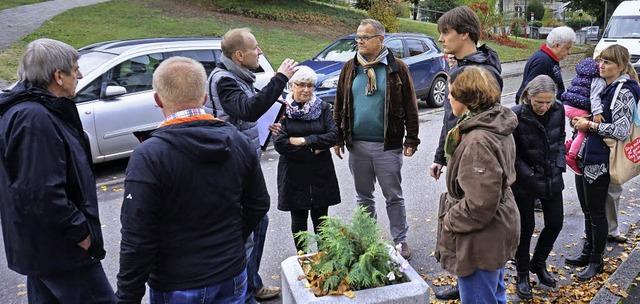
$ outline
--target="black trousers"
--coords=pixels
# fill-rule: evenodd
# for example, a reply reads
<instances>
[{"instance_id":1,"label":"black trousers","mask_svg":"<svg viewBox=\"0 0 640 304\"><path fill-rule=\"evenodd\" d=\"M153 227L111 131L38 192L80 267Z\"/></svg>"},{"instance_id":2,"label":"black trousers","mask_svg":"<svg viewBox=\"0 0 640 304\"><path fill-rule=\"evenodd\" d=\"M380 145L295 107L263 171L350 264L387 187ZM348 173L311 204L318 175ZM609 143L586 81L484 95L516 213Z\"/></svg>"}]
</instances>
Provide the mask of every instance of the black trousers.
<instances>
[{"instance_id":1,"label":"black trousers","mask_svg":"<svg viewBox=\"0 0 640 304\"><path fill-rule=\"evenodd\" d=\"M302 231L307 231L307 222L309 213L311 214L311 218L313 225L314 231L317 235L318 231L318 228L322 221L320 217L328 215L328 207L322 207L318 208L314 208L310 210L296 210L290 211L291 215L291 230L294 236L294 241L297 251L304 251L302 244L298 244L298 240L295 236L296 233Z\"/></svg>"},{"instance_id":2,"label":"black trousers","mask_svg":"<svg viewBox=\"0 0 640 304\"><path fill-rule=\"evenodd\" d=\"M540 258L546 260L563 226L563 199L562 192L558 192L549 198L540 198L543 211L544 223L544 227L541 232L535 247L535 254ZM517 272L529 272L529 260L530 244L535 225L534 201L537 197L533 195L528 195L520 193L514 196L519 210L521 221L521 227L520 242L516 252Z\"/></svg>"},{"instance_id":3,"label":"black trousers","mask_svg":"<svg viewBox=\"0 0 640 304\"><path fill-rule=\"evenodd\" d=\"M69 303L98 304L107 304L116 303L115 294L108 280L102 267L101 263L95 263L86 267L59 274L47 276L27 276L28 303L33 304L64 304Z\"/></svg>"},{"instance_id":4,"label":"black trousers","mask_svg":"<svg viewBox=\"0 0 640 304\"><path fill-rule=\"evenodd\" d=\"M610 174L606 173L590 183L581 175L575 175L575 182L577 193L584 216L585 220L585 225L586 243L590 243L592 248L590 261L595 262L601 261L606 244L606 240L608 233L608 224L606 216L605 207L606 198L610 181Z\"/></svg>"}]
</instances>

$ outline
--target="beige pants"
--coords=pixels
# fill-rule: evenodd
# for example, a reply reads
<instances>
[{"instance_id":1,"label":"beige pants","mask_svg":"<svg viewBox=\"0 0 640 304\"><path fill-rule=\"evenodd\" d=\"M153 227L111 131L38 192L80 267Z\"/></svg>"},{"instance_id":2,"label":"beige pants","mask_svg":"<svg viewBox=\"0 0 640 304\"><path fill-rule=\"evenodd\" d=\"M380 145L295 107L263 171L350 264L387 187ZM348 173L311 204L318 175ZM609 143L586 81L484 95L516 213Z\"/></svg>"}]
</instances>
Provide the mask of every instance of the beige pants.
<instances>
[{"instance_id":1,"label":"beige pants","mask_svg":"<svg viewBox=\"0 0 640 304\"><path fill-rule=\"evenodd\" d=\"M608 236L615 236L620 235L618 224L619 203L622 191L622 185L611 183L610 182L609 186L605 204L606 217L608 222Z\"/></svg>"}]
</instances>

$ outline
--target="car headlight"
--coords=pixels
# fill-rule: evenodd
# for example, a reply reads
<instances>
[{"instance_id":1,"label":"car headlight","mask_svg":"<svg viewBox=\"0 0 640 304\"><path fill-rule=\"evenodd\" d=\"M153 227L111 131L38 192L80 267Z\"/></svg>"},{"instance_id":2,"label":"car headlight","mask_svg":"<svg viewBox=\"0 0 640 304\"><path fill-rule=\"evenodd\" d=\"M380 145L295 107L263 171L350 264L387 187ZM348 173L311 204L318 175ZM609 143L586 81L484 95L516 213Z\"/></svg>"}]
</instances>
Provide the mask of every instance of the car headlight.
<instances>
[{"instance_id":1,"label":"car headlight","mask_svg":"<svg viewBox=\"0 0 640 304\"><path fill-rule=\"evenodd\" d=\"M335 75L337 76L333 76L326 79L317 87L320 89L330 89L337 88L338 84L339 75Z\"/></svg>"}]
</instances>

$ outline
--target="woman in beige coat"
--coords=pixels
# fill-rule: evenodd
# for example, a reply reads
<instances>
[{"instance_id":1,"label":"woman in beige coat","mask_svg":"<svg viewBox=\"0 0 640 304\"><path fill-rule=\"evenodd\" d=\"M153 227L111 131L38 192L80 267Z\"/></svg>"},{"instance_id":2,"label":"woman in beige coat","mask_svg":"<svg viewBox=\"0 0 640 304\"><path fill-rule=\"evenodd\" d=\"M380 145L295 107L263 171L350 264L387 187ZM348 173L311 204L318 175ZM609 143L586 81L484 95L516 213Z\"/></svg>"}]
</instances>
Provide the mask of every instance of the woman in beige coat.
<instances>
[{"instance_id":1,"label":"woman in beige coat","mask_svg":"<svg viewBox=\"0 0 640 304\"><path fill-rule=\"evenodd\" d=\"M490 72L479 66L467 66L450 75L449 98L455 115L459 117L457 124L448 134L445 144L445 155L448 159L448 168L446 177L448 192L441 197L440 204L437 249L437 256L443 268L459 277L458 281L462 303L506 303L506 290L503 278L505 262L514 256L518 243L520 231L520 218L510 186L516 178L515 165L515 145L512 133L518 122L514 113L510 109L500 105L500 88Z\"/></svg>"}]
</instances>

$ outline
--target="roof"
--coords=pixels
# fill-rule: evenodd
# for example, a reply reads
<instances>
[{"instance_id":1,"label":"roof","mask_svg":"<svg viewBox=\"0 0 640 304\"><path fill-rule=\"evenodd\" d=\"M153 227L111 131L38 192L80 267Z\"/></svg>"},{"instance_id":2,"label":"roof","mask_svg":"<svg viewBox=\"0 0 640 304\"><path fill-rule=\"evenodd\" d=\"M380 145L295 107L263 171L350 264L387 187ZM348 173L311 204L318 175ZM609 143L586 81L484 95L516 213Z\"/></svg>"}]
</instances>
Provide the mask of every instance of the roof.
<instances>
[{"instance_id":1,"label":"roof","mask_svg":"<svg viewBox=\"0 0 640 304\"><path fill-rule=\"evenodd\" d=\"M183 44L186 42L201 42L208 43L215 42L220 43L221 39L220 37L168 37L164 38L148 38L128 40L118 40L102 42L97 43L86 46L79 49L80 52L95 51L115 54L118 55L135 48L159 44L167 45L168 44L176 44L178 43Z\"/></svg>"}]
</instances>

